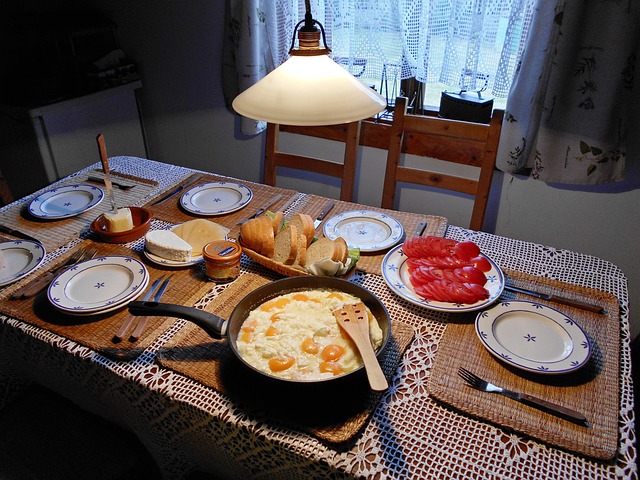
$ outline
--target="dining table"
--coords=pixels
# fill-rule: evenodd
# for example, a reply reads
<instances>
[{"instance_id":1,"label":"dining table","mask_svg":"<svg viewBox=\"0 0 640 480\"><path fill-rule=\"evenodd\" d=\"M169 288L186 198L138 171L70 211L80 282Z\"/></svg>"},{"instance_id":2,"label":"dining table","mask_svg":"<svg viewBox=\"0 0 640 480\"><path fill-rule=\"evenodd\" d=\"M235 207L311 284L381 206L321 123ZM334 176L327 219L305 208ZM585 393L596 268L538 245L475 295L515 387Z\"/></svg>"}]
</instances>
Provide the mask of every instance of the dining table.
<instances>
[{"instance_id":1,"label":"dining table","mask_svg":"<svg viewBox=\"0 0 640 480\"><path fill-rule=\"evenodd\" d=\"M85 168L0 209L1 241L20 244L36 238L43 250L26 272L0 286L0 409L34 383L52 389L84 409L134 431L158 465L164 479L182 479L197 471L219 479L320 479L337 478L406 479L480 478L485 479L638 479L631 361L628 292L625 273L613 263L593 256L452 225L443 216L405 212L325 198L321 196L143 158L118 156L108 158L118 206L143 206L152 212L151 229L163 229L201 217L229 229L228 238L236 242L242 222L276 195L281 195L269 209L283 211L286 220L301 212L316 218L330 200L336 204L315 232L318 237L330 234L333 219L358 213L385 224L400 224L402 233L371 249L363 249L355 271L346 279L372 293L384 305L390 320L389 343L378 359L389 384L387 390L372 391L364 375L350 375L348 382L287 383L257 375L238 362L225 339L214 338L193 322L177 317L152 316L138 340L113 338L128 313L125 302L92 315L75 315L56 307L47 290L25 299L13 295L62 263L80 249L95 248L98 256L126 257L145 266L151 280L172 277L161 301L190 306L227 318L245 295L284 276L253 256L242 255L238 278L221 284L208 279L202 261L178 266L155 261L146 254L144 237L122 244L104 242L89 228L94 219L111 209L105 195L100 162ZM418 235L474 242L492 263L496 294L476 309L457 304L440 306L418 299L399 274L404 262L403 243ZM555 360L535 359L536 367L498 350L521 332L496 307L516 309L520 304L549 314L531 322L560 318L553 326L564 340L564 356L588 349L588 356L558 369ZM589 422L580 425L516 400L472 389L457 373L463 367L500 386L540 397L583 413ZM201 185L228 185L240 198L236 207L216 212L204 211L188 195ZM79 189L95 198L90 206L72 215L52 214L42 205L52 190ZM572 305L508 290L509 285L570 299ZM574 305L576 301L597 305L594 311ZM487 345L487 336L496 335L497 350ZM526 341L555 342L541 334ZM478 321L489 318L490 326L477 329Z\"/></svg>"}]
</instances>

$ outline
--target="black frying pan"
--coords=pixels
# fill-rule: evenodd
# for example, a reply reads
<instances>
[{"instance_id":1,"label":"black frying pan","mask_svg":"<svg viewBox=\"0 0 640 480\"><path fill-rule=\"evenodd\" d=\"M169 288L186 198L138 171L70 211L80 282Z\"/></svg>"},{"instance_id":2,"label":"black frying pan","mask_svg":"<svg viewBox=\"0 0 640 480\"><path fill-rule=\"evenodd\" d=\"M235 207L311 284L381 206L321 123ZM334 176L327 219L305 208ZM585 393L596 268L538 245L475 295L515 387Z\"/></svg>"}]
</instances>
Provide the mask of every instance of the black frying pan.
<instances>
[{"instance_id":1,"label":"black frying pan","mask_svg":"<svg viewBox=\"0 0 640 480\"><path fill-rule=\"evenodd\" d=\"M390 336L390 319L384 306L376 296L362 287L342 279L333 277L298 276L286 278L272 282L251 292L242 299L233 310L229 320L224 319L206 311L191 307L153 302L134 301L129 303L129 310L133 315L166 316L182 318L193 322L214 338L227 338L228 342L236 357L249 368L262 375L280 380L297 383L321 382L336 379L341 379L362 370L362 366L355 370L346 374L319 380L291 380L269 375L255 368L245 361L238 352L236 342L241 326L251 311L263 303L277 296L297 291L319 289L339 291L347 293L361 299L376 318L383 333L383 341L377 353L378 359L386 346Z\"/></svg>"}]
</instances>

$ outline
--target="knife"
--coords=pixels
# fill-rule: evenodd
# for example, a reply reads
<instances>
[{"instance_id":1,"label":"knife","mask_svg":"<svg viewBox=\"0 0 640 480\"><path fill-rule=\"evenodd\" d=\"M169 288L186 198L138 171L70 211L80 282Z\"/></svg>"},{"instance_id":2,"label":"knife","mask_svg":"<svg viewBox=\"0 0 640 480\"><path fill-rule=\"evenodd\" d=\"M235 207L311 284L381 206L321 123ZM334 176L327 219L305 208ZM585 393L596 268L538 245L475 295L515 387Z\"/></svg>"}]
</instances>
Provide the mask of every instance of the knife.
<instances>
[{"instance_id":1,"label":"knife","mask_svg":"<svg viewBox=\"0 0 640 480\"><path fill-rule=\"evenodd\" d=\"M242 220L237 223L239 225L244 223L252 219L257 217L267 210L270 207L282 198L282 194L278 194L268 200L258 211L246 219Z\"/></svg>"},{"instance_id":2,"label":"knife","mask_svg":"<svg viewBox=\"0 0 640 480\"><path fill-rule=\"evenodd\" d=\"M189 186L197 182L204 174L197 174L197 175L190 177L181 184L179 185L173 190L168 193L161 198L152 203L151 206L159 205L160 204L179 193Z\"/></svg>"},{"instance_id":3,"label":"knife","mask_svg":"<svg viewBox=\"0 0 640 480\"><path fill-rule=\"evenodd\" d=\"M41 244L43 243L39 240L22 232L3 225L0 225L0 232L6 233L25 240L28 240Z\"/></svg>"},{"instance_id":4,"label":"knife","mask_svg":"<svg viewBox=\"0 0 640 480\"><path fill-rule=\"evenodd\" d=\"M333 202L329 202L324 208L316 218L314 222L314 229L317 229L320 225L326 216L332 209L335 205L335 203Z\"/></svg>"},{"instance_id":5,"label":"knife","mask_svg":"<svg viewBox=\"0 0 640 480\"><path fill-rule=\"evenodd\" d=\"M510 285L505 285L504 289L510 291L524 294L545 300L558 303L569 306L578 308L598 314L603 314L607 313L605 309L598 305L564 297L550 294L546 294L525 288L517 287Z\"/></svg>"},{"instance_id":6,"label":"knife","mask_svg":"<svg viewBox=\"0 0 640 480\"><path fill-rule=\"evenodd\" d=\"M118 208L116 203L114 194L110 175L110 171L104 138L103 134L98 134L97 141L99 149L100 159L102 164L104 175L104 182L109 200L110 200L111 210L112 214L117 214Z\"/></svg>"},{"instance_id":7,"label":"knife","mask_svg":"<svg viewBox=\"0 0 640 480\"><path fill-rule=\"evenodd\" d=\"M148 321L149 317L148 316L144 316L139 319L138 323L130 337L130 341L136 341L140 336L144 330ZM168 286L172 276L169 276L162 284L159 288L154 297L152 302L159 302L165 291Z\"/></svg>"},{"instance_id":8,"label":"knife","mask_svg":"<svg viewBox=\"0 0 640 480\"><path fill-rule=\"evenodd\" d=\"M427 221L422 220L418 225L416 229L415 236L417 237L422 236L427 226Z\"/></svg>"}]
</instances>

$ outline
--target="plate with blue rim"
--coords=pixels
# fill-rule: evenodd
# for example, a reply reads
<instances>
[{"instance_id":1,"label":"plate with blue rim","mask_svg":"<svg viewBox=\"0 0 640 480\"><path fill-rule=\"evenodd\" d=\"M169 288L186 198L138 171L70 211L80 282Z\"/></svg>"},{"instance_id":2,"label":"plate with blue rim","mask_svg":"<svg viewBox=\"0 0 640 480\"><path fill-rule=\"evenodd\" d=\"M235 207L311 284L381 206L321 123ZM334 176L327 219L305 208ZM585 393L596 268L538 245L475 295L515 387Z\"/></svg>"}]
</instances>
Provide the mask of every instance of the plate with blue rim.
<instances>
[{"instance_id":1,"label":"plate with blue rim","mask_svg":"<svg viewBox=\"0 0 640 480\"><path fill-rule=\"evenodd\" d=\"M338 237L342 237L346 242L349 248L359 248L361 252L377 252L391 248L404 238L404 229L401 223L393 217L385 213L371 210L354 210L337 214L326 220L323 229L324 236L334 240Z\"/></svg>"},{"instance_id":2,"label":"plate with blue rim","mask_svg":"<svg viewBox=\"0 0 640 480\"><path fill-rule=\"evenodd\" d=\"M44 260L46 252L41 243L28 240L13 240L0 243L0 254L2 257L2 262L0 262L0 286L4 286L12 283L26 276L40 265Z\"/></svg>"},{"instance_id":3,"label":"plate with blue rim","mask_svg":"<svg viewBox=\"0 0 640 480\"><path fill-rule=\"evenodd\" d=\"M63 312L76 315L100 314L120 307L139 296L147 286L149 279L149 273L144 263L132 257L124 256L103 256L91 259L72 266L56 277L51 283L48 289L48 296L49 300L55 308Z\"/></svg>"},{"instance_id":4,"label":"plate with blue rim","mask_svg":"<svg viewBox=\"0 0 640 480\"><path fill-rule=\"evenodd\" d=\"M86 184L74 184L51 189L37 196L29 203L28 210L31 215L37 218L51 220L73 217L91 209L98 205L104 199L104 192L100 187Z\"/></svg>"},{"instance_id":5,"label":"plate with blue rim","mask_svg":"<svg viewBox=\"0 0 640 480\"><path fill-rule=\"evenodd\" d=\"M408 258L402 249L403 243L390 250L383 259L381 266L381 271L383 278L391 290L399 296L412 303L432 310L446 312L469 312L484 309L496 301L503 292L505 284L505 278L501 269L492 259L485 255L480 254L487 259L491 267L489 271L485 273L487 280L484 286L490 294L488 298L472 304L443 302L426 299L416 293L410 281L409 267L407 262Z\"/></svg>"},{"instance_id":6,"label":"plate with blue rim","mask_svg":"<svg viewBox=\"0 0 640 480\"><path fill-rule=\"evenodd\" d=\"M587 363L591 355L592 348L590 339L578 323L560 311L540 303L527 301L505 301L477 314L475 324L476 334L488 351L503 362L523 370L544 374L561 374L571 372L581 368Z\"/></svg>"},{"instance_id":7,"label":"plate with blue rim","mask_svg":"<svg viewBox=\"0 0 640 480\"><path fill-rule=\"evenodd\" d=\"M208 216L223 215L236 211L246 206L251 200L253 196L252 190L245 185L237 183L221 181L223 182L212 182L197 185L182 194L180 201L180 205L187 211L199 215Z\"/></svg>"}]
</instances>

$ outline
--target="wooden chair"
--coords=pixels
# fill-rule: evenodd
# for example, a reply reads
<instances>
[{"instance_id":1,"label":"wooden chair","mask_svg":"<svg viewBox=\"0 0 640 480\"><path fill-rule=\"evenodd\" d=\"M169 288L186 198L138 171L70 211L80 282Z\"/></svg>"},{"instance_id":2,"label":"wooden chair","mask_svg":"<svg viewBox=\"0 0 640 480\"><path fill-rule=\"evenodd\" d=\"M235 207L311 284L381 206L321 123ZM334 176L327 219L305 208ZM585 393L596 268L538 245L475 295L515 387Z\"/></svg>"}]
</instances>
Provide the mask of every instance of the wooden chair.
<instances>
[{"instance_id":1,"label":"wooden chair","mask_svg":"<svg viewBox=\"0 0 640 480\"><path fill-rule=\"evenodd\" d=\"M287 131L301 135L322 136L326 133L333 139L344 142L345 146L343 163L279 151L278 143L280 130L280 125L268 123L267 127L263 183L274 187L276 183L276 173L277 167L285 167L293 169L308 171L340 178L341 182L340 200L353 201L355 183L356 165L360 136L360 122L353 122L348 124L323 127L297 127L287 126Z\"/></svg>"},{"instance_id":2,"label":"wooden chair","mask_svg":"<svg viewBox=\"0 0 640 480\"><path fill-rule=\"evenodd\" d=\"M3 206L13 202L14 198L9 186L9 185L1 171L0 172L0 206Z\"/></svg>"},{"instance_id":3,"label":"wooden chair","mask_svg":"<svg viewBox=\"0 0 640 480\"><path fill-rule=\"evenodd\" d=\"M395 106L393 122L389 134L389 143L386 170L382 198L382 207L393 209L395 201L397 187L400 182L423 185L463 193L475 197L470 226L474 230L482 230L494 168L504 111L495 109L489 124L474 123L428 116L407 114L407 98L397 97ZM479 174L476 180L460 176L435 172L401 165L401 154L410 154L434 158L440 160L478 167Z\"/></svg>"}]
</instances>

